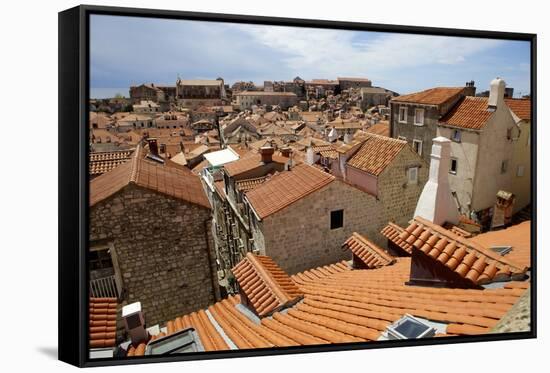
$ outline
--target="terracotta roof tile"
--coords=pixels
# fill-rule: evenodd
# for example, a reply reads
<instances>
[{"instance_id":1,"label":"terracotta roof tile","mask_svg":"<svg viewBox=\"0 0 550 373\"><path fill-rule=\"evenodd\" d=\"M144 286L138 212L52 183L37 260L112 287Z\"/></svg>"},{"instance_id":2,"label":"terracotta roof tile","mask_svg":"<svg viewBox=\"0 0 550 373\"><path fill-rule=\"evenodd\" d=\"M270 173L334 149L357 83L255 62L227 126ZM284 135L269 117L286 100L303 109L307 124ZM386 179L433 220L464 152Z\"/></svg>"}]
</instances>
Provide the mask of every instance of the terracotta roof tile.
<instances>
[{"instance_id":1,"label":"terracotta roof tile","mask_svg":"<svg viewBox=\"0 0 550 373\"><path fill-rule=\"evenodd\" d=\"M102 152L91 152L89 155L89 175L100 175L109 171L113 169L119 165L131 159L131 155L134 150L120 150L122 151Z\"/></svg>"},{"instance_id":2,"label":"terracotta roof tile","mask_svg":"<svg viewBox=\"0 0 550 373\"><path fill-rule=\"evenodd\" d=\"M262 176L262 177L247 179L239 180L235 182L236 186L236 188L240 191L246 192L251 190L260 185L264 182L270 177L266 176Z\"/></svg>"},{"instance_id":3,"label":"terracotta roof tile","mask_svg":"<svg viewBox=\"0 0 550 373\"><path fill-rule=\"evenodd\" d=\"M488 106L488 98L484 97L474 97L468 96L461 99L439 122L444 125L448 125L454 127L478 130L484 127L484 126L491 117L494 112L487 110Z\"/></svg>"},{"instance_id":4,"label":"terracotta roof tile","mask_svg":"<svg viewBox=\"0 0 550 373\"><path fill-rule=\"evenodd\" d=\"M380 121L380 122L373 125L365 130L365 132L379 135L383 136L390 137L390 129L389 122L387 121Z\"/></svg>"},{"instance_id":5,"label":"terracotta roof tile","mask_svg":"<svg viewBox=\"0 0 550 373\"><path fill-rule=\"evenodd\" d=\"M134 154L131 160L96 178L90 182L90 206L92 206L116 193L131 183L179 199L209 208L210 206L199 178L188 170L160 165L143 159L140 149L137 149Z\"/></svg>"},{"instance_id":6,"label":"terracotta roof tile","mask_svg":"<svg viewBox=\"0 0 550 373\"><path fill-rule=\"evenodd\" d=\"M261 155L258 153L249 152L249 153L237 160L224 165L225 172L231 177L235 177L246 172L253 170L260 167L269 166L261 161ZM288 163L288 159L274 154L272 156L273 163L284 164Z\"/></svg>"},{"instance_id":7,"label":"terracotta roof tile","mask_svg":"<svg viewBox=\"0 0 550 373\"><path fill-rule=\"evenodd\" d=\"M464 87L437 87L414 93L400 96L396 97L391 100L393 102L399 102L412 103L432 105L439 105L443 104L452 99L463 92Z\"/></svg>"},{"instance_id":8,"label":"terracotta roof tile","mask_svg":"<svg viewBox=\"0 0 550 373\"><path fill-rule=\"evenodd\" d=\"M444 265L450 270L455 272L461 277L470 281L475 284L480 285L496 281L505 281L525 275L526 267L518 263L513 262L486 248L471 239L467 239L417 216L410 225L400 234L399 238L412 245L416 249Z\"/></svg>"},{"instance_id":9,"label":"terracotta roof tile","mask_svg":"<svg viewBox=\"0 0 550 373\"><path fill-rule=\"evenodd\" d=\"M395 224L390 222L382 229L381 234L389 240L409 254L412 254L412 245L401 239L400 236L405 229Z\"/></svg>"},{"instance_id":10,"label":"terracotta roof tile","mask_svg":"<svg viewBox=\"0 0 550 373\"><path fill-rule=\"evenodd\" d=\"M359 149L347 162L348 165L376 176L380 174L393 160L407 144L407 142L402 140L366 133L364 142Z\"/></svg>"},{"instance_id":11,"label":"terracotta roof tile","mask_svg":"<svg viewBox=\"0 0 550 373\"><path fill-rule=\"evenodd\" d=\"M270 314L277 310L301 300L302 294L298 287L294 284L290 278L270 257L257 255L248 252L245 258L238 263L232 270L241 290L246 296L250 305L258 315L262 317Z\"/></svg>"},{"instance_id":12,"label":"terracotta roof tile","mask_svg":"<svg viewBox=\"0 0 550 373\"><path fill-rule=\"evenodd\" d=\"M377 245L355 231L346 241L343 245L343 248L349 249L365 266L365 267L370 269L392 264L396 260Z\"/></svg>"},{"instance_id":13,"label":"terracotta roof tile","mask_svg":"<svg viewBox=\"0 0 550 373\"><path fill-rule=\"evenodd\" d=\"M517 117L521 118L519 119L530 121L531 119L531 99L511 99L509 98L504 100L507 105Z\"/></svg>"},{"instance_id":14,"label":"terracotta roof tile","mask_svg":"<svg viewBox=\"0 0 550 373\"><path fill-rule=\"evenodd\" d=\"M316 168L305 164L298 164L289 171L285 171L273 176L266 182L246 193L246 197L257 214L262 219L290 205L298 200L323 187L335 180L335 177Z\"/></svg>"},{"instance_id":15,"label":"terracotta roof tile","mask_svg":"<svg viewBox=\"0 0 550 373\"><path fill-rule=\"evenodd\" d=\"M519 266L531 268L531 221L524 221L522 223L500 230L479 234L471 238L470 240L489 249L494 246L511 246L512 250L507 254L502 257L519 265Z\"/></svg>"},{"instance_id":16,"label":"terracotta roof tile","mask_svg":"<svg viewBox=\"0 0 550 373\"><path fill-rule=\"evenodd\" d=\"M411 258L396 258L396 264L369 270L352 270L343 262L317 268L292 276L292 280L299 286L304 295L303 301L296 304L286 312L274 312L272 316L262 318L259 324L250 319L236 307L240 300L236 295L210 306L208 310L218 326L239 349L261 348L366 341L376 340L387 327L406 313L447 324L446 335L469 335L489 332L525 291L529 291L529 283L512 281L501 289L470 290L412 286L407 286L411 264ZM204 316L199 333L201 340L208 348L223 350L230 347L204 342L214 337L222 339L209 318ZM194 326L199 324L198 317L186 315L169 323L169 333L179 320L186 320ZM179 322L184 328L186 322Z\"/></svg>"},{"instance_id":17,"label":"terracotta roof tile","mask_svg":"<svg viewBox=\"0 0 550 373\"><path fill-rule=\"evenodd\" d=\"M90 298L89 319L89 327L90 339L89 344L90 348L98 348L115 347L116 343L116 328L117 302L116 298Z\"/></svg>"}]
</instances>

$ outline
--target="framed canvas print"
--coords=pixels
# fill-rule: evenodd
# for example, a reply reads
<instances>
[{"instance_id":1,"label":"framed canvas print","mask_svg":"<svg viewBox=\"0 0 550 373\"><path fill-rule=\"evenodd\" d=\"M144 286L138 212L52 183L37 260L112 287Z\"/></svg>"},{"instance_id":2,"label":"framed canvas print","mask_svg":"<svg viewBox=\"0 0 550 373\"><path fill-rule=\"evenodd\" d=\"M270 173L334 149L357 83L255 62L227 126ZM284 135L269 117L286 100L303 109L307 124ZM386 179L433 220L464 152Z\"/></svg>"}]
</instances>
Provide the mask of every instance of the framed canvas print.
<instances>
[{"instance_id":1,"label":"framed canvas print","mask_svg":"<svg viewBox=\"0 0 550 373\"><path fill-rule=\"evenodd\" d=\"M90 366L253 356L529 338L536 337L536 189L536 35L528 34L122 8L81 6L59 13L59 359L78 366Z\"/></svg>"}]
</instances>

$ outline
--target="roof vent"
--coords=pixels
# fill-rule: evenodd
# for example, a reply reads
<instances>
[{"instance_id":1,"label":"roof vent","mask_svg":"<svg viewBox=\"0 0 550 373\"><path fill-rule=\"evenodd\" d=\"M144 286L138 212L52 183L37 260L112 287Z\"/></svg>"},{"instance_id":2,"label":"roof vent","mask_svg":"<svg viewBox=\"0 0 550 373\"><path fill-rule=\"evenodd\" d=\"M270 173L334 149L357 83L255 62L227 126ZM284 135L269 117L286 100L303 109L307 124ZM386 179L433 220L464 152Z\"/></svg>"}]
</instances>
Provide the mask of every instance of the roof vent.
<instances>
[{"instance_id":1,"label":"roof vent","mask_svg":"<svg viewBox=\"0 0 550 373\"><path fill-rule=\"evenodd\" d=\"M436 329L409 314L405 314L403 317L387 327L386 333L389 340L417 339L422 338L429 338L435 336Z\"/></svg>"},{"instance_id":2,"label":"roof vent","mask_svg":"<svg viewBox=\"0 0 550 373\"><path fill-rule=\"evenodd\" d=\"M503 256L511 252L512 250L512 246L493 246L489 248L494 252L499 254L502 256Z\"/></svg>"},{"instance_id":3,"label":"roof vent","mask_svg":"<svg viewBox=\"0 0 550 373\"><path fill-rule=\"evenodd\" d=\"M145 355L160 355L177 354L193 352L200 352L205 350L201 343L199 337L194 328L188 328L176 332L164 337L162 337L148 343L145 351Z\"/></svg>"},{"instance_id":4,"label":"roof vent","mask_svg":"<svg viewBox=\"0 0 550 373\"><path fill-rule=\"evenodd\" d=\"M136 302L131 304L127 305L122 308L122 318L123 318L125 327L130 337L132 344L135 346L143 342L147 342L148 334L145 328L145 322L144 315L141 309L141 302Z\"/></svg>"}]
</instances>

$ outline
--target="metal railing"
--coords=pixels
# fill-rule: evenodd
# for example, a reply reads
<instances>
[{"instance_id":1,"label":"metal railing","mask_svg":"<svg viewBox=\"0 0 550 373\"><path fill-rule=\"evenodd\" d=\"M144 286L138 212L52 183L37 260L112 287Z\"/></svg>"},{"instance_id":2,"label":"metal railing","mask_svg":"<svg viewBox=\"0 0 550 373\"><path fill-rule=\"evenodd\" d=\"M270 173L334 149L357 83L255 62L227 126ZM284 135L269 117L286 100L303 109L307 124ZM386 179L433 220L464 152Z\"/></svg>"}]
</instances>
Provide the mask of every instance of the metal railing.
<instances>
[{"instance_id":1,"label":"metal railing","mask_svg":"<svg viewBox=\"0 0 550 373\"><path fill-rule=\"evenodd\" d=\"M110 297L119 298L119 292L116 284L115 275L105 277L92 280L90 280L90 296L95 298L96 297Z\"/></svg>"}]
</instances>

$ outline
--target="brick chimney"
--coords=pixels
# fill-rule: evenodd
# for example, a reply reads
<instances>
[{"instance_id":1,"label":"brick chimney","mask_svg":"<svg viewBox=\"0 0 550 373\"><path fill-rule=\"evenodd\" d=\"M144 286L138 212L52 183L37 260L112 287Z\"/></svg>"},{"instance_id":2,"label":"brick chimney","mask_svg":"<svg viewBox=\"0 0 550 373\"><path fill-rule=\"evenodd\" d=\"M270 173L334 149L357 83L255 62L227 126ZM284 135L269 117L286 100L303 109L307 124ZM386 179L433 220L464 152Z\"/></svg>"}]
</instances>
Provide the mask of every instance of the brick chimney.
<instances>
[{"instance_id":1,"label":"brick chimney","mask_svg":"<svg viewBox=\"0 0 550 373\"><path fill-rule=\"evenodd\" d=\"M158 143L156 138L148 138L147 141L149 146L149 150L152 155L158 156L159 154Z\"/></svg>"},{"instance_id":2,"label":"brick chimney","mask_svg":"<svg viewBox=\"0 0 550 373\"><path fill-rule=\"evenodd\" d=\"M450 191L448 176L450 164L450 147L451 141L444 137L438 137L433 139L431 158L429 173L429 178L423 189L415 210L414 217L419 216L439 225L446 223L458 224L459 216L458 210Z\"/></svg>"},{"instance_id":3,"label":"brick chimney","mask_svg":"<svg viewBox=\"0 0 550 373\"><path fill-rule=\"evenodd\" d=\"M264 146L260 148L261 160L262 162L267 164L268 163L272 162L272 157L274 153L274 148L270 146Z\"/></svg>"},{"instance_id":4,"label":"brick chimney","mask_svg":"<svg viewBox=\"0 0 550 373\"><path fill-rule=\"evenodd\" d=\"M475 96L476 92L475 82L473 80L465 83L464 94L466 96Z\"/></svg>"},{"instance_id":5,"label":"brick chimney","mask_svg":"<svg viewBox=\"0 0 550 373\"><path fill-rule=\"evenodd\" d=\"M499 107L501 107L504 103L504 97L506 85L505 81L502 79L497 77L491 81L490 86L490 90L488 102L488 108L494 110Z\"/></svg>"},{"instance_id":6,"label":"brick chimney","mask_svg":"<svg viewBox=\"0 0 550 373\"><path fill-rule=\"evenodd\" d=\"M291 152L292 154L292 149L289 147L284 147L280 149L281 154L283 157L290 158Z\"/></svg>"}]
</instances>

